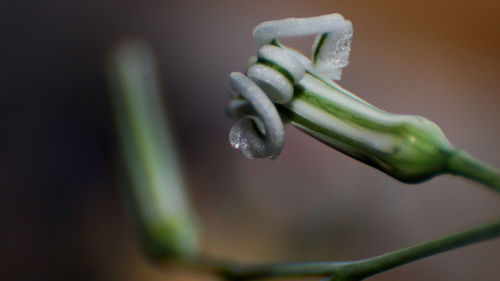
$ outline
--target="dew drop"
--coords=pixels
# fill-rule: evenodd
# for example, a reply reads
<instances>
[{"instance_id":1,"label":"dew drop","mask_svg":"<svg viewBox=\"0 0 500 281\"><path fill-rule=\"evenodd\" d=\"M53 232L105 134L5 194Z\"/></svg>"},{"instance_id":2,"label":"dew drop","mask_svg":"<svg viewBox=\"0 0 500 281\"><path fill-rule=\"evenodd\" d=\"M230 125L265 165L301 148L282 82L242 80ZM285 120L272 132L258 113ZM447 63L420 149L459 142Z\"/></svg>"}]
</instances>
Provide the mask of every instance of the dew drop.
<instances>
[{"instance_id":1,"label":"dew drop","mask_svg":"<svg viewBox=\"0 0 500 281\"><path fill-rule=\"evenodd\" d=\"M231 146L237 150L239 150L243 153L245 157L249 158L253 158L251 152L250 154L248 138L246 136L246 132L247 130L241 121L245 120L246 119L242 119L235 124L234 124L230 131L229 136L229 141Z\"/></svg>"},{"instance_id":2,"label":"dew drop","mask_svg":"<svg viewBox=\"0 0 500 281\"><path fill-rule=\"evenodd\" d=\"M229 135L229 141L231 146L236 149L242 152L245 157L253 159L254 158L264 158L269 157L269 153L267 150L262 137L259 132L257 132L256 126L250 118L243 118L236 122L231 129Z\"/></svg>"}]
</instances>

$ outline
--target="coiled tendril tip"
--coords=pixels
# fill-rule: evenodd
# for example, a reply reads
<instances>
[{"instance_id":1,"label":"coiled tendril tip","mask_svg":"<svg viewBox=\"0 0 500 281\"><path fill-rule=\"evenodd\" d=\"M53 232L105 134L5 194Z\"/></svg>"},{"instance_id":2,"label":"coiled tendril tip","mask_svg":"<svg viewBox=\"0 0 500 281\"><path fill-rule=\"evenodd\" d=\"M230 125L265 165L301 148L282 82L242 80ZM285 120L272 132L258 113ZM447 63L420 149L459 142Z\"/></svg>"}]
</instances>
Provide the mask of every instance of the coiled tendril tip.
<instances>
[{"instance_id":1,"label":"coiled tendril tip","mask_svg":"<svg viewBox=\"0 0 500 281\"><path fill-rule=\"evenodd\" d=\"M248 105L243 102L231 102L228 108L229 115L240 119L231 129L229 139L232 146L237 149L242 151L245 156L251 158L275 158L281 151L284 144L284 135L283 124L273 103L280 104L287 104L292 100L294 93L294 88L302 79L307 72L313 72L330 78L339 79L341 68L347 65L347 59L350 49L350 41L352 37L352 25L339 14L332 14L323 16L303 19L292 18L261 23L254 30L254 37L261 45L257 54L257 59L251 59L246 71L246 77L240 73L234 73L230 74L231 90L235 98L242 97L247 100L254 110L249 110ZM280 44L276 39L280 37L309 35L318 33L312 53L314 63L296 51Z\"/></svg>"}]
</instances>

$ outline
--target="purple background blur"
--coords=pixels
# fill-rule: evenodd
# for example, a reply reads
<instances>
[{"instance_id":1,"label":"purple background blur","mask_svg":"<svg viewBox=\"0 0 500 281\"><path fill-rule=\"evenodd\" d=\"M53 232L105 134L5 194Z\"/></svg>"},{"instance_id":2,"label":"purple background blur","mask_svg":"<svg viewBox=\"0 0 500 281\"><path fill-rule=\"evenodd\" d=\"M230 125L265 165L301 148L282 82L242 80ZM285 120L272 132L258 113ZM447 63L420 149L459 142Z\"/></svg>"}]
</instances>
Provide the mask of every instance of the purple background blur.
<instances>
[{"instance_id":1,"label":"purple background blur","mask_svg":"<svg viewBox=\"0 0 500 281\"><path fill-rule=\"evenodd\" d=\"M209 276L192 275L178 270L166 271L151 266L142 256L129 215L123 204L118 183L125 176L117 170L115 138L104 70L106 54L120 40L126 37L138 37L148 41L156 49L161 70L164 98L183 160L192 200L203 226L203 247L205 252L249 262L288 260L348 260L377 255L497 218L500 213L500 196L467 180L445 176L414 186L402 184L317 142L292 127L287 127L286 148L276 161L249 160L230 148L226 137L232 123L223 113L229 99L227 84L229 71L242 71L248 58L256 53L257 45L251 37L253 27L264 20L311 16L339 12L353 22L355 32L349 66L345 70L340 84L376 105L391 112L423 115L438 123L455 145L496 166L500 166L500 82L500 2L491 0L463 1L440 0L402 1L228 1L112 1L18 1L0 1L1 58L0 114L0 280L208 280ZM377 276L372 280L500 280L500 240L494 240L440 255ZM311 40L290 41L309 54Z\"/></svg>"}]
</instances>

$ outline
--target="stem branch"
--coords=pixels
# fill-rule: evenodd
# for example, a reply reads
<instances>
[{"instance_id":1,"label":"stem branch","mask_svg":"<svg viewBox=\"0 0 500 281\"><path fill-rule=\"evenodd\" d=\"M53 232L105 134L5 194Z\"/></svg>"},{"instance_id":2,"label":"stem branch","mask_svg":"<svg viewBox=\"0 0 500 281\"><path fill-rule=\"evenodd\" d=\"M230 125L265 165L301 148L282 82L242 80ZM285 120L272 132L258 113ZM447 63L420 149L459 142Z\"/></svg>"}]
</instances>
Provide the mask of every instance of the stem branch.
<instances>
[{"instance_id":1,"label":"stem branch","mask_svg":"<svg viewBox=\"0 0 500 281\"><path fill-rule=\"evenodd\" d=\"M500 170L495 168L476 159L466 152L462 150L458 150L451 155L448 164L448 168L450 172L454 174L463 176L470 179L486 185L491 188L500 193Z\"/></svg>"},{"instance_id":2,"label":"stem branch","mask_svg":"<svg viewBox=\"0 0 500 281\"><path fill-rule=\"evenodd\" d=\"M413 246L371 258L366 259L355 262L349 265L349 271L353 272L358 277L364 278L405 264L414 261L437 254L460 247L487 240L500 236L500 220L492 223L486 224L440 238L432 240Z\"/></svg>"},{"instance_id":3,"label":"stem branch","mask_svg":"<svg viewBox=\"0 0 500 281\"><path fill-rule=\"evenodd\" d=\"M475 243L499 237L500 235L500 220L492 223L482 225L463 231L392 252L374 257L356 261L336 262L302 262L246 266L224 262L207 260L202 262L198 261L198 267L206 269L226 278L228 280L238 280L236 281L262 278L302 276L332 276L332 280L360 280L405 264L414 261L450 250Z\"/></svg>"}]
</instances>

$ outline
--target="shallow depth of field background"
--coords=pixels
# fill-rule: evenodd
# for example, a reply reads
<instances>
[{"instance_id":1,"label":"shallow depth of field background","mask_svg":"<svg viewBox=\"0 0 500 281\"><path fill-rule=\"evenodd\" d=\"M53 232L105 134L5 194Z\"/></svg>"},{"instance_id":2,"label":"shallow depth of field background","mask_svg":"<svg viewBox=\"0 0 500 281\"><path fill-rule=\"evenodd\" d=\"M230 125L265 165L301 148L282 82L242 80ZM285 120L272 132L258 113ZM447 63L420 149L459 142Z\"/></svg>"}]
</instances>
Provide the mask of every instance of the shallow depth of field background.
<instances>
[{"instance_id":1,"label":"shallow depth of field background","mask_svg":"<svg viewBox=\"0 0 500 281\"><path fill-rule=\"evenodd\" d=\"M104 67L106 55L119 40L128 37L138 37L148 41L156 51L161 71L164 99L183 161L191 198L202 223L203 248L206 253L247 262L306 260L343 260L363 258L407 246L498 218L500 211L500 196L467 180L446 176L415 186L400 183L319 143L288 125L285 149L277 160L249 160L229 147L227 135L232 123L223 113L229 98L227 84L229 71L242 71L247 59L258 50L251 34L254 26L264 20L311 16L339 12L353 22L355 32L349 66L345 70L340 84L381 108L393 112L423 115L439 124L453 143L481 159L499 167L500 109L500 2L484 0L472 1L431 0L417 1L189 1L5 1L0 4L1 55L0 112L0 280L207 280L210 276L189 274L176 270L159 270L143 259L118 184L126 177L117 167L117 153ZM437 256L377 276L372 280L499 280L500 243L498 239ZM292 40L299 49L308 51L312 42L305 40Z\"/></svg>"}]
</instances>

